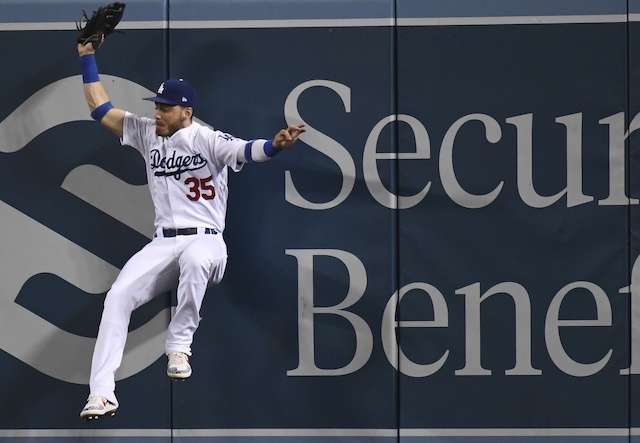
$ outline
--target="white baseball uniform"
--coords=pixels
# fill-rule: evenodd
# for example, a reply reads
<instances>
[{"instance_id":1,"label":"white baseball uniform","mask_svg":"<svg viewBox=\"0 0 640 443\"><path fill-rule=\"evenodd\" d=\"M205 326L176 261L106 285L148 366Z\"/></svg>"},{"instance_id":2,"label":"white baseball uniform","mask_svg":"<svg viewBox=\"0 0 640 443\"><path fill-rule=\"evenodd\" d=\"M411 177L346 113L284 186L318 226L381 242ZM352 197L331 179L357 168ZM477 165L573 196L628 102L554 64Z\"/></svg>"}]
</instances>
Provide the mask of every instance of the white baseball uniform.
<instances>
[{"instance_id":1,"label":"white baseball uniform","mask_svg":"<svg viewBox=\"0 0 640 443\"><path fill-rule=\"evenodd\" d=\"M115 372L121 363L132 311L156 296L174 288L177 282L177 307L168 329L165 352L183 352L191 356L191 342L200 320L199 313L207 286L221 282L226 266L227 258L226 245L222 236L225 226L228 168L238 173L252 155L260 158L256 161L267 160L262 149L266 140L246 141L212 129L196 122L168 137L156 136L154 120L126 112L121 144L132 146L144 156L149 187L154 205L156 233L153 240L132 257L123 268L106 297L92 362L90 385L91 395L100 395L118 406L115 394Z\"/></svg>"}]
</instances>

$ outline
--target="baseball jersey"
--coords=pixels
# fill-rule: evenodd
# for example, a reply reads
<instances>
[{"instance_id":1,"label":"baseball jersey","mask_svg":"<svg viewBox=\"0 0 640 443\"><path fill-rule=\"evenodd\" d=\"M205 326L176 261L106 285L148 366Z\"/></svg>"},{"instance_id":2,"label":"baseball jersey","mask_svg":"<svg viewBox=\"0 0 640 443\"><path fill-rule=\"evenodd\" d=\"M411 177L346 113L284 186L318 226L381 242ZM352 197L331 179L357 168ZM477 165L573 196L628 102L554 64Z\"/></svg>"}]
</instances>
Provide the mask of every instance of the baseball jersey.
<instances>
[{"instance_id":1,"label":"baseball jersey","mask_svg":"<svg viewBox=\"0 0 640 443\"><path fill-rule=\"evenodd\" d=\"M243 165L239 157L249 142L195 122L185 128L180 129L170 137L162 137L155 134L156 127L155 120L126 112L121 144L131 146L139 151L145 159L148 183L155 210L155 226L165 228L188 228L195 227L212 228L221 233L224 231L228 192L228 168L239 173Z\"/></svg>"}]
</instances>

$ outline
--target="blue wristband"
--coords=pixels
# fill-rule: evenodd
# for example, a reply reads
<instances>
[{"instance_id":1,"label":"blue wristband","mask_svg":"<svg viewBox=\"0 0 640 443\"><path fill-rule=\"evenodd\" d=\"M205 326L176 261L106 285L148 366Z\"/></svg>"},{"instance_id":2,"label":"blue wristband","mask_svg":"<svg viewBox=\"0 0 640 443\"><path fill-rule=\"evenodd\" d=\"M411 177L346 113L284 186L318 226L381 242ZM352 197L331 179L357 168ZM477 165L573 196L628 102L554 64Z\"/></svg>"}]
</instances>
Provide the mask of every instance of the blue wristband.
<instances>
[{"instance_id":1,"label":"blue wristband","mask_svg":"<svg viewBox=\"0 0 640 443\"><path fill-rule=\"evenodd\" d=\"M95 121L100 122L104 117L110 109L114 108L114 107L110 101L108 101L96 108L91 112L91 116Z\"/></svg>"},{"instance_id":2,"label":"blue wristband","mask_svg":"<svg viewBox=\"0 0 640 443\"><path fill-rule=\"evenodd\" d=\"M266 155L271 158L275 157L278 154L283 150L281 149L275 148L273 145L273 139L271 140L267 140L265 143L263 148Z\"/></svg>"},{"instance_id":3,"label":"blue wristband","mask_svg":"<svg viewBox=\"0 0 640 443\"><path fill-rule=\"evenodd\" d=\"M92 83L100 81L96 62L94 54L86 54L80 57L81 68L83 83Z\"/></svg>"}]
</instances>

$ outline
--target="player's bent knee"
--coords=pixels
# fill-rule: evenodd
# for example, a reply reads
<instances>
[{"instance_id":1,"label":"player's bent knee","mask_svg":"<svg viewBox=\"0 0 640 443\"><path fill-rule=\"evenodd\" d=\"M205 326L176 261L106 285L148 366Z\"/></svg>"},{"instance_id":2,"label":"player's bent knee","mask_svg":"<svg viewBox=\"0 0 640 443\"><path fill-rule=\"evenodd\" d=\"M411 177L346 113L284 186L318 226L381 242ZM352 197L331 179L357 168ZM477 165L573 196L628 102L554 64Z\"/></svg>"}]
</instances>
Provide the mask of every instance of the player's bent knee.
<instances>
[{"instance_id":1,"label":"player's bent knee","mask_svg":"<svg viewBox=\"0 0 640 443\"><path fill-rule=\"evenodd\" d=\"M104 303L104 312L109 313L112 315L116 315L127 316L131 314L136 307L136 300L132 297L128 297L125 292L112 288L107 294Z\"/></svg>"},{"instance_id":2,"label":"player's bent knee","mask_svg":"<svg viewBox=\"0 0 640 443\"><path fill-rule=\"evenodd\" d=\"M220 259L215 260L212 267L211 276L209 281L211 285L219 284L223 278L226 268L227 258Z\"/></svg>"}]
</instances>

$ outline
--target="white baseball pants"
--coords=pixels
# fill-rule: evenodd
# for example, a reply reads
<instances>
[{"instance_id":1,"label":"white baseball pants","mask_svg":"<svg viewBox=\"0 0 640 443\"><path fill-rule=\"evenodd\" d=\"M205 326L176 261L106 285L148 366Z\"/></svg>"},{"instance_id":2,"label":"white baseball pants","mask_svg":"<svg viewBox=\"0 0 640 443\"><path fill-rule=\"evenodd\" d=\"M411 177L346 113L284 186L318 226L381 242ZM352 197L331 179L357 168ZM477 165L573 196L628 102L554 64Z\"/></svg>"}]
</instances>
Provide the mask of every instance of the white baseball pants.
<instances>
[{"instance_id":1,"label":"white baseball pants","mask_svg":"<svg viewBox=\"0 0 640 443\"><path fill-rule=\"evenodd\" d=\"M227 261L226 245L221 234L201 234L164 238L160 229L158 236L128 260L106 296L101 320L92 360L90 380L90 395L100 395L117 405L115 393L115 373L122 361L131 314L135 309L159 295L177 287L177 306L168 328L165 353L183 352L191 356L191 344L200 320L199 313L207 286L219 283L223 276Z\"/></svg>"}]
</instances>

